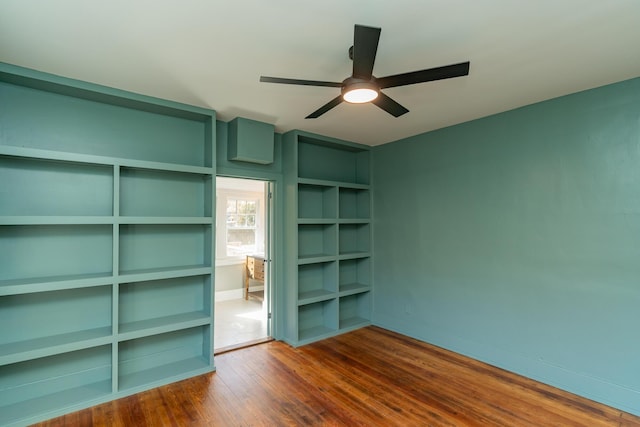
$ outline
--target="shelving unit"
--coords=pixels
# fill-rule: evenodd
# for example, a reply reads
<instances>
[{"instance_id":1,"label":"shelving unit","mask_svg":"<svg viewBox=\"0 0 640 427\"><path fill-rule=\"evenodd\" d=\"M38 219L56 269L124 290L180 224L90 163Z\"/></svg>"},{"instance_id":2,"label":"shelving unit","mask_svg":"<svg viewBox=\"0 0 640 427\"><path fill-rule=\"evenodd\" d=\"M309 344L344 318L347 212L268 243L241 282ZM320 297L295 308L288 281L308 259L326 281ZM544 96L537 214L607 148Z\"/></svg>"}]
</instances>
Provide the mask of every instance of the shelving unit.
<instances>
[{"instance_id":1,"label":"shelving unit","mask_svg":"<svg viewBox=\"0 0 640 427\"><path fill-rule=\"evenodd\" d=\"M283 135L283 149L287 195L286 224L293 224L284 231L289 261L286 273L288 288L285 297L286 313L285 330L286 340L293 345L298 346L370 324L372 278L370 154L369 147L299 131L293 131Z\"/></svg>"},{"instance_id":2,"label":"shelving unit","mask_svg":"<svg viewBox=\"0 0 640 427\"><path fill-rule=\"evenodd\" d=\"M309 219L313 221L322 220L329 220L333 221L337 218L336 187L332 186L300 183L298 186L298 219Z\"/></svg>"},{"instance_id":3,"label":"shelving unit","mask_svg":"<svg viewBox=\"0 0 640 427\"><path fill-rule=\"evenodd\" d=\"M31 423L32 419L38 419L51 413L58 413L61 408L74 408L81 407L83 402L90 402L108 400L112 394L112 344L93 346L92 347L0 366L0 376L3 386L0 392L2 425L22 425Z\"/></svg>"},{"instance_id":4,"label":"shelving unit","mask_svg":"<svg viewBox=\"0 0 640 427\"><path fill-rule=\"evenodd\" d=\"M303 262L316 262L324 258L329 258L336 255L336 245L337 239L336 234L337 228L335 224L298 224L298 259Z\"/></svg>"},{"instance_id":5,"label":"shelving unit","mask_svg":"<svg viewBox=\"0 0 640 427\"><path fill-rule=\"evenodd\" d=\"M298 340L302 343L307 341L320 339L329 336L334 335L338 328L337 317L337 308L338 304L336 298L323 301L300 305L298 308Z\"/></svg>"},{"instance_id":6,"label":"shelving unit","mask_svg":"<svg viewBox=\"0 0 640 427\"><path fill-rule=\"evenodd\" d=\"M339 328L345 331L361 327L362 324L368 322L370 314L370 293L366 292L362 293L355 293L348 296L340 297L339 302Z\"/></svg>"},{"instance_id":7,"label":"shelving unit","mask_svg":"<svg viewBox=\"0 0 640 427\"><path fill-rule=\"evenodd\" d=\"M119 342L118 365L118 389L122 391L131 390L135 391L148 384L153 384L163 380L184 378L184 373L205 370L209 367L209 362L212 342L210 340L211 329L208 325L158 334L150 335L135 339L127 340Z\"/></svg>"},{"instance_id":8,"label":"shelving unit","mask_svg":"<svg viewBox=\"0 0 640 427\"><path fill-rule=\"evenodd\" d=\"M159 100L0 64L0 116L3 128L0 138L0 349L0 425L25 425L149 388L213 370L213 311L212 307L214 243L215 112Z\"/></svg>"},{"instance_id":9,"label":"shelving unit","mask_svg":"<svg viewBox=\"0 0 640 427\"><path fill-rule=\"evenodd\" d=\"M371 288L371 262L369 257L362 258L344 259L339 261L339 291L341 296L353 293L358 293L362 290L366 290Z\"/></svg>"},{"instance_id":10,"label":"shelving unit","mask_svg":"<svg viewBox=\"0 0 640 427\"><path fill-rule=\"evenodd\" d=\"M337 288L337 281L338 277L336 267L337 261L330 261L328 262L315 262L298 266L298 304L303 304L333 298Z\"/></svg>"}]
</instances>

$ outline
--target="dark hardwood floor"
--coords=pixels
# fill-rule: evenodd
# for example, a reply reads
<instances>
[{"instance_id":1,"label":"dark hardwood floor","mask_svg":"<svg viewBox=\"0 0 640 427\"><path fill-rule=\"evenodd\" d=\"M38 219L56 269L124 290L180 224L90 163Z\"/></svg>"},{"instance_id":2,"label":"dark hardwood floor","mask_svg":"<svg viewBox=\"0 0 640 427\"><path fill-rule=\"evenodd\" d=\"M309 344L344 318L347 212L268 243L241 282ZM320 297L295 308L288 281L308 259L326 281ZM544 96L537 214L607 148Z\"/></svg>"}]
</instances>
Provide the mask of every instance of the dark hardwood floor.
<instances>
[{"instance_id":1,"label":"dark hardwood floor","mask_svg":"<svg viewBox=\"0 0 640 427\"><path fill-rule=\"evenodd\" d=\"M215 356L217 372L182 381L45 422L41 426L354 426L640 426L640 418L412 339L375 327L363 329L296 349L280 342L271 342Z\"/></svg>"}]
</instances>

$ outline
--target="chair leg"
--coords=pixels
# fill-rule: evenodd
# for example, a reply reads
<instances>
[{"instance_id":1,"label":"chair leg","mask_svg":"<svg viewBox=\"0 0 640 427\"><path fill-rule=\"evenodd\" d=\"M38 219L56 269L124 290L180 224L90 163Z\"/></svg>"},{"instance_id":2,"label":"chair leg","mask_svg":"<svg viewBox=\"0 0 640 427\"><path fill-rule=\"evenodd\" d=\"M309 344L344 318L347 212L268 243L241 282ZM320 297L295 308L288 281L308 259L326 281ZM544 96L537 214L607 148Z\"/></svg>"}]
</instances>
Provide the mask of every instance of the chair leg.
<instances>
[{"instance_id":1,"label":"chair leg","mask_svg":"<svg viewBox=\"0 0 640 427\"><path fill-rule=\"evenodd\" d=\"M248 267L248 263L244 265L246 266L245 271L245 290L244 294L245 300L248 300L249 292L249 288L250 272Z\"/></svg>"}]
</instances>

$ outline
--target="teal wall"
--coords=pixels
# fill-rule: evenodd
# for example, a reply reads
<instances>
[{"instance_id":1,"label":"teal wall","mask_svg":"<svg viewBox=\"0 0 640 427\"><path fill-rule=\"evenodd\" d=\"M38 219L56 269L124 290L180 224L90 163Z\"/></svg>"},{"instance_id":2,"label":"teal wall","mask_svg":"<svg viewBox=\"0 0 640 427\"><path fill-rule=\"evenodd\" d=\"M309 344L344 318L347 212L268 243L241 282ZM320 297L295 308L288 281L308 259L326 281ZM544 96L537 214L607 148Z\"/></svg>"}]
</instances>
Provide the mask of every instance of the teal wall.
<instances>
[{"instance_id":1,"label":"teal wall","mask_svg":"<svg viewBox=\"0 0 640 427\"><path fill-rule=\"evenodd\" d=\"M380 146L374 149L374 215L375 277L374 323L640 415L640 78L567 96Z\"/></svg>"}]
</instances>

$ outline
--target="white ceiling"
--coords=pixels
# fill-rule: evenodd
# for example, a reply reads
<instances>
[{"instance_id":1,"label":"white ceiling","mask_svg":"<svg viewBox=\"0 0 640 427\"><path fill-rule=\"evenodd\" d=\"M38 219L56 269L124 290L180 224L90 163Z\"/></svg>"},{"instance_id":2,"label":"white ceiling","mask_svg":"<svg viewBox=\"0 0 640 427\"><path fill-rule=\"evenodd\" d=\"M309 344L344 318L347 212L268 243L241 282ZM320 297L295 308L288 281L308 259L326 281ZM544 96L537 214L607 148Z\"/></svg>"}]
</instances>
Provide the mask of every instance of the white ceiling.
<instances>
[{"instance_id":1,"label":"white ceiling","mask_svg":"<svg viewBox=\"0 0 640 427\"><path fill-rule=\"evenodd\" d=\"M376 145L570 93L640 76L640 0L329 0L310 2L298 0L109 0L1 0L0 5L0 61L135 92L214 109L224 122L240 116L275 124L277 132L300 129L371 145ZM317 119L305 121L304 117L339 94L338 88L297 86L259 83L259 75L340 82L352 73L347 50L352 43L354 23L383 28L373 74L379 77L470 60L470 76L384 90L411 112L396 119L373 105L342 104Z\"/></svg>"},{"instance_id":2,"label":"white ceiling","mask_svg":"<svg viewBox=\"0 0 640 427\"><path fill-rule=\"evenodd\" d=\"M216 179L216 186L217 190L234 190L247 191L252 192L261 193L265 191L265 182L258 180L221 177L217 176Z\"/></svg>"}]
</instances>

